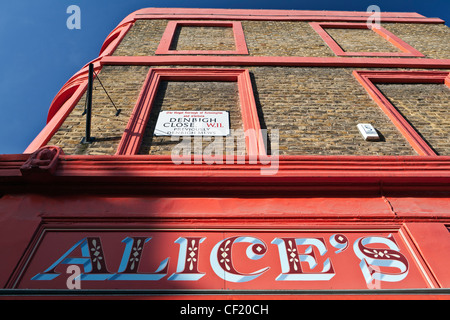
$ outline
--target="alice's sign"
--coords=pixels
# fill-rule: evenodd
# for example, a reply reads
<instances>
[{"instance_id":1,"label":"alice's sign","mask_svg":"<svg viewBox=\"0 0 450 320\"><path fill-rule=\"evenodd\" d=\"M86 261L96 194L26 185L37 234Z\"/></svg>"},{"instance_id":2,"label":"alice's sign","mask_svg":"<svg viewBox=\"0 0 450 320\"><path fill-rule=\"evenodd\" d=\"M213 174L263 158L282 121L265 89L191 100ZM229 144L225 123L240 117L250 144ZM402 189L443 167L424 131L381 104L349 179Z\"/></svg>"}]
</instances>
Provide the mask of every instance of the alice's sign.
<instances>
[{"instance_id":1,"label":"alice's sign","mask_svg":"<svg viewBox=\"0 0 450 320\"><path fill-rule=\"evenodd\" d=\"M314 232L282 231L239 232L210 230L200 231L187 230L121 231L117 229L113 231L92 230L78 231L47 231L36 246L33 255L18 282L18 288L48 288L63 289L68 287L68 281L79 281L83 289L95 288L100 289L116 288L131 289L212 289L216 290L233 289L283 290L292 289L370 289L420 288L428 286L416 259L410 253L401 235L395 232L329 231ZM78 270L76 277L72 275L73 270Z\"/></svg>"},{"instance_id":2,"label":"alice's sign","mask_svg":"<svg viewBox=\"0 0 450 320\"><path fill-rule=\"evenodd\" d=\"M154 131L154 136L228 136L230 133L230 128L229 113L226 111L160 111Z\"/></svg>"}]
</instances>

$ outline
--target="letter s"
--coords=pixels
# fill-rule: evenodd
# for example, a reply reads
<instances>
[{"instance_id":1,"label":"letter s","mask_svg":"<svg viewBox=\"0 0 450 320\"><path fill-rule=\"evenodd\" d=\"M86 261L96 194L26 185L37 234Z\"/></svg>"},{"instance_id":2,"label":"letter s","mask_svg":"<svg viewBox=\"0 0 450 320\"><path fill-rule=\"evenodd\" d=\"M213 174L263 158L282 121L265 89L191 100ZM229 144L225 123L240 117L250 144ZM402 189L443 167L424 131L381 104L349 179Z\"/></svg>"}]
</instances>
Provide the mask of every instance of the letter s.
<instances>
[{"instance_id":1,"label":"letter s","mask_svg":"<svg viewBox=\"0 0 450 320\"><path fill-rule=\"evenodd\" d=\"M399 252L399 249L391 233L387 238L375 236L373 237L362 237L355 241L353 248L356 255L361 260L360 267L366 282L369 283L374 279L382 281L393 282L397 282L402 280L407 276L409 268L409 263L405 256ZM391 267L399 269L398 273L381 272L378 268L374 268L371 266L386 267ZM385 244L389 248L379 248L367 247L367 245L377 243Z\"/></svg>"}]
</instances>

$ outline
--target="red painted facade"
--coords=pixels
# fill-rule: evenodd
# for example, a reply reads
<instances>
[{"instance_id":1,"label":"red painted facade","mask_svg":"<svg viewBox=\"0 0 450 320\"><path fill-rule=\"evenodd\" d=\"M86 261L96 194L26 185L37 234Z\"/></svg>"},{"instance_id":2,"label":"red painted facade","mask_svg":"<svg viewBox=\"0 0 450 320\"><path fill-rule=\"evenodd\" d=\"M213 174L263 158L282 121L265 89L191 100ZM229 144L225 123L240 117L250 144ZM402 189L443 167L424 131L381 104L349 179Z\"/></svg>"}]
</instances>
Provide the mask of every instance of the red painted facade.
<instances>
[{"instance_id":1,"label":"red painted facade","mask_svg":"<svg viewBox=\"0 0 450 320\"><path fill-rule=\"evenodd\" d=\"M226 21L230 19L289 20L325 22L366 22L368 13L266 10L144 9L130 15L108 36L97 59L92 62L97 73L105 65L178 65L190 67L175 69L154 69L150 72L116 155L110 156L84 156L66 155L59 147L45 146L86 90L88 67L84 67L65 84L50 106L47 125L22 155L0 155L0 298L46 297L51 298L68 298L78 289L81 297L175 299L448 299L450 295L450 273L447 266L450 261L450 157L436 155L414 130L376 90L375 81L421 81L447 84L450 60L420 59L415 51L401 58L335 57L331 58L223 56L188 56L160 47L168 56L142 57L119 57L111 55L137 19L166 19L184 22L202 20ZM420 155L416 156L279 156L274 170L273 158L261 151L261 137L256 134L248 143L249 156L230 158L211 164L204 158L185 158L181 164L175 164L169 156L151 156L135 155L149 109L159 79L194 79L238 82L244 127L260 132L247 70L200 68L192 67L209 65L328 66L354 67L354 76L368 91ZM443 23L438 19L430 19L415 13L382 13L382 22ZM360 71L368 67L397 67L440 69L444 71L419 71L404 72ZM68 266L79 266L81 289L67 288L74 271ZM234 23L234 29L239 55L245 51L241 29ZM174 22L164 36L168 39L173 35Z\"/></svg>"}]
</instances>

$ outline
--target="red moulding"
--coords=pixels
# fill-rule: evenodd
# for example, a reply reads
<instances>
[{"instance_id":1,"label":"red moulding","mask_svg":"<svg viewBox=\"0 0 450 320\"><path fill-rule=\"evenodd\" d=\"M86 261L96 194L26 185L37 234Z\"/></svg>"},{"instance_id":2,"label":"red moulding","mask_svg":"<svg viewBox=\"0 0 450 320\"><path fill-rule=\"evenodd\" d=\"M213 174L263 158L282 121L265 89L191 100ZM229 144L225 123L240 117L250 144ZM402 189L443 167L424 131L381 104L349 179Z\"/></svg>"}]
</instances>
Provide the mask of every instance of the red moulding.
<instances>
[{"instance_id":1,"label":"red moulding","mask_svg":"<svg viewBox=\"0 0 450 320\"><path fill-rule=\"evenodd\" d=\"M249 134L249 138L246 142L247 152L248 155L257 155L265 154L265 150L262 137L250 78L249 71L245 69L214 69L210 68L206 69L184 68L169 68L165 69L150 69L142 90L134 109L131 117L118 148L117 155L130 155L137 154L150 114L153 101L157 92L160 81L164 80L173 81L231 81L237 82L239 93L239 97L244 131Z\"/></svg>"}]
</instances>

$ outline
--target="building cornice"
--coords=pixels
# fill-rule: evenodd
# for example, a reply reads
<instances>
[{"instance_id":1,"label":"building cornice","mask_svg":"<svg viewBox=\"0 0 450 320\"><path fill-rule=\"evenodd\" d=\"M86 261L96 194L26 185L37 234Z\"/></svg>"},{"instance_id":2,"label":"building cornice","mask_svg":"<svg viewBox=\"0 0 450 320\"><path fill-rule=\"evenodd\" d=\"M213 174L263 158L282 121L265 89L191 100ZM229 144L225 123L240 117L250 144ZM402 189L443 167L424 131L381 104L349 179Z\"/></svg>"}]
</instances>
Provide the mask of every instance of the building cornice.
<instances>
[{"instance_id":1,"label":"building cornice","mask_svg":"<svg viewBox=\"0 0 450 320\"><path fill-rule=\"evenodd\" d=\"M145 8L134 12L121 22L126 23L132 20L143 19L204 19L227 20L267 20L290 21L330 21L365 22L373 14L372 12L346 11L331 11L309 10L278 10L256 9L218 9L202 8L198 9L190 8ZM429 18L414 12L380 12L381 22L423 23L444 23L443 19L435 18Z\"/></svg>"},{"instance_id":2,"label":"building cornice","mask_svg":"<svg viewBox=\"0 0 450 320\"><path fill-rule=\"evenodd\" d=\"M83 190L135 192L159 192L172 191L188 193L201 190L207 193L216 192L223 194L229 191L235 194L263 194L268 192L273 195L285 195L291 192L313 193L334 191L377 192L381 190L397 192L423 192L425 186L428 191L450 192L450 157L444 156L286 156L274 157L246 157L244 162L240 159L224 159L222 163L210 163L204 159L184 158L180 165L169 156L147 156L143 155L121 156L82 156L66 155L57 147L43 147L31 155L0 155L0 191L23 190L34 189L39 192L48 188L53 189L59 186L73 190Z\"/></svg>"}]
</instances>

